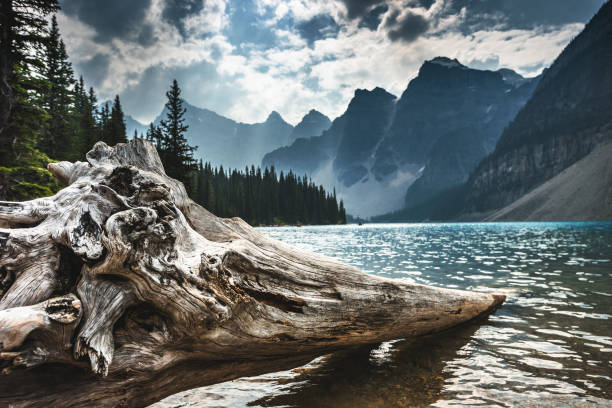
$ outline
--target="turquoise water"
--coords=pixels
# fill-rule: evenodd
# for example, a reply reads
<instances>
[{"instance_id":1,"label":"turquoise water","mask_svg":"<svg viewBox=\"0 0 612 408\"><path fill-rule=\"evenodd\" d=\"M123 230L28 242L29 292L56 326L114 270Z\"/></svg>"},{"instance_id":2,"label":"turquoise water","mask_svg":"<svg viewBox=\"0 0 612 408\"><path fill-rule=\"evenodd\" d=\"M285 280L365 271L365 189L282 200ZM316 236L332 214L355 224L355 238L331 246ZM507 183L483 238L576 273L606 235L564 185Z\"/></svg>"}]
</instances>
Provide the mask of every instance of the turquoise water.
<instances>
[{"instance_id":1,"label":"turquoise water","mask_svg":"<svg viewBox=\"0 0 612 408\"><path fill-rule=\"evenodd\" d=\"M242 406L282 407L366 407L443 406L528 406L542 403L546 406L612 406L612 223L491 223L487 224L391 224L384 225L265 228L259 229L280 241L338 258L369 273L434 286L506 293L509 297L505 305L483 323L467 325L440 335L424 337L415 341L398 340L322 357L299 369L229 382L178 394L163 401L159 406L227 407Z\"/></svg>"}]
</instances>

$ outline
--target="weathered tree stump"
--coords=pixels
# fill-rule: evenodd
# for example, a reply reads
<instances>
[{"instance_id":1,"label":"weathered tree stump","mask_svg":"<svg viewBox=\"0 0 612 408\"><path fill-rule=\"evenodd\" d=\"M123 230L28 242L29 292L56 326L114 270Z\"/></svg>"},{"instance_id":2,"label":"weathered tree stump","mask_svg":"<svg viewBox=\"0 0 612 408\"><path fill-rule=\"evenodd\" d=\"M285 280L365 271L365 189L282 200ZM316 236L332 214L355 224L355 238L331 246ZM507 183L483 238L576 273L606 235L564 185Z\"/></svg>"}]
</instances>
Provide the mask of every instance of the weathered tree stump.
<instances>
[{"instance_id":1,"label":"weathered tree stump","mask_svg":"<svg viewBox=\"0 0 612 408\"><path fill-rule=\"evenodd\" d=\"M0 202L0 367L5 375L0 378L0 406L28 407L119 406L145 406L175 392L241 377L286 369L303 364L316 356L350 346L421 335L442 330L489 312L504 301L505 296L435 288L374 277L327 257L299 250L269 238L238 219L219 219L189 199L183 185L167 176L151 142L135 140L112 147L97 142L84 162L51 164L48 169L68 186L54 196L21 203Z\"/></svg>"}]
</instances>

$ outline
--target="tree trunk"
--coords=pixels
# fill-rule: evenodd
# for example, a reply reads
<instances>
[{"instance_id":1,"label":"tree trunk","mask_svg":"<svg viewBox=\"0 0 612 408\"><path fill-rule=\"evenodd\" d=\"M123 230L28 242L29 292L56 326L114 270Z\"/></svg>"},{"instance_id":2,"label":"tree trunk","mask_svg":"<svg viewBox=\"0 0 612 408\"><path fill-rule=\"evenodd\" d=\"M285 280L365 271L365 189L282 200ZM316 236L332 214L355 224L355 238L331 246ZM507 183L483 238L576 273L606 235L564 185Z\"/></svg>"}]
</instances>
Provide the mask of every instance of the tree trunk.
<instances>
[{"instance_id":1,"label":"tree trunk","mask_svg":"<svg viewBox=\"0 0 612 408\"><path fill-rule=\"evenodd\" d=\"M15 62L13 44L14 40L15 18L12 1L3 1L0 7L0 150L8 147L8 140L10 136L4 133L9 123L13 102L13 91L11 85L12 76Z\"/></svg>"},{"instance_id":2,"label":"tree trunk","mask_svg":"<svg viewBox=\"0 0 612 408\"><path fill-rule=\"evenodd\" d=\"M239 219L219 219L189 199L182 184L166 176L152 143L138 139L113 147L97 142L85 162L49 164L50 172L69 186L54 196L21 203L0 202L0 276L0 359L5 375L0 381L0 403L16 407L81 406L144 406L185 389L298 366L319 355L352 346L437 332L491 311L504 301L505 296L428 287L372 276L330 258L300 250L267 237Z\"/></svg>"}]
</instances>

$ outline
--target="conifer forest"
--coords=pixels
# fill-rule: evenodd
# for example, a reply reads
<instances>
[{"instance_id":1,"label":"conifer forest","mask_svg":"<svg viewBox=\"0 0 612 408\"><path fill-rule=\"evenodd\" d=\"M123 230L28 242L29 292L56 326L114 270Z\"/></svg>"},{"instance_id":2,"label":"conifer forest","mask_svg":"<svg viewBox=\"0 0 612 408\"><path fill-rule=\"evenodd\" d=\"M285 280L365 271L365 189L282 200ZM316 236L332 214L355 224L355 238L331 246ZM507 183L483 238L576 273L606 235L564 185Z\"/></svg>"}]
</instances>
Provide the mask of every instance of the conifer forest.
<instances>
[{"instance_id":1,"label":"conifer forest","mask_svg":"<svg viewBox=\"0 0 612 408\"><path fill-rule=\"evenodd\" d=\"M127 142L125 119L119 95L110 103L99 103L94 88L86 85L82 77L76 78L60 33L55 13L59 10L58 2L53 0L2 1L0 49L0 200L17 201L52 195L63 187L45 168L50 162L64 160L75 161L83 159L96 142L102 141L110 146ZM174 80L167 93L167 118L156 125L151 123L147 134L133 137L145 137L154 142L168 175L183 182L192 198L218 216L227 217L237 216L254 225L287 224L330 224L347 223L343 201L338 202L335 192L329 193L305 176L299 177L292 172L278 174L273 167L262 170L253 166L242 171L218 168L194 159L193 152L206 147L191 146L185 136L188 126L183 123L185 111L178 82Z\"/></svg>"}]
</instances>

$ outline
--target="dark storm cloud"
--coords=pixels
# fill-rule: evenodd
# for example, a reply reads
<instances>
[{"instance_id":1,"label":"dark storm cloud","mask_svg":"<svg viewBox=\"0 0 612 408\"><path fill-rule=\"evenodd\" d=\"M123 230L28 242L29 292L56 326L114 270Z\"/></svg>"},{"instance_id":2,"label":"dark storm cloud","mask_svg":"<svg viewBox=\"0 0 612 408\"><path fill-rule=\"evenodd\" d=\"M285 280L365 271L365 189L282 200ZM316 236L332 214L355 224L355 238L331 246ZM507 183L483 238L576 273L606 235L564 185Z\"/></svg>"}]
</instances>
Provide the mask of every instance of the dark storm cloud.
<instances>
[{"instance_id":1,"label":"dark storm cloud","mask_svg":"<svg viewBox=\"0 0 612 408\"><path fill-rule=\"evenodd\" d=\"M201 0L166 0L166 2L162 14L163 19L177 28L184 38L186 35L184 20L187 17L198 14L202 11L205 3Z\"/></svg>"},{"instance_id":2,"label":"dark storm cloud","mask_svg":"<svg viewBox=\"0 0 612 408\"><path fill-rule=\"evenodd\" d=\"M388 36L392 41L396 41L411 42L415 40L429 29L430 23L426 18L420 15L411 13L410 12L406 13L402 16L399 16L399 12L395 11L387 18L386 25L389 29Z\"/></svg>"},{"instance_id":3,"label":"dark storm cloud","mask_svg":"<svg viewBox=\"0 0 612 408\"><path fill-rule=\"evenodd\" d=\"M121 93L121 100L125 110L133 117L145 117L150 115L153 111L155 115L160 112L165 101L164 94L173 78L173 72L160 66L154 66L145 70L142 74L141 80Z\"/></svg>"},{"instance_id":4,"label":"dark storm cloud","mask_svg":"<svg viewBox=\"0 0 612 408\"><path fill-rule=\"evenodd\" d=\"M324 14L320 14L307 21L297 24L296 28L302 38L306 39L309 45L311 45L317 40L336 36L340 28L336 21L331 16Z\"/></svg>"},{"instance_id":5,"label":"dark storm cloud","mask_svg":"<svg viewBox=\"0 0 612 408\"><path fill-rule=\"evenodd\" d=\"M71 0L62 0L61 5L62 11L69 16L75 17L94 28L96 31L99 41L105 43L115 38L129 39L140 43L144 45L153 41L150 34L147 37L146 32L152 33L151 27L143 23L146 12L150 6L151 0L105 0L102 2L95 1Z\"/></svg>"},{"instance_id":6,"label":"dark storm cloud","mask_svg":"<svg viewBox=\"0 0 612 408\"><path fill-rule=\"evenodd\" d=\"M69 16L75 17L94 28L100 41L105 43L116 38L137 42L144 46L150 46L158 40L153 36L153 26L143 22L146 14L151 5L151 0L106 0L102 1L84 0L61 0L62 11ZM162 15L163 20L177 28L183 37L187 35L185 27L185 19L190 16L198 14L202 11L205 2L201 0L165 0Z\"/></svg>"},{"instance_id":7,"label":"dark storm cloud","mask_svg":"<svg viewBox=\"0 0 612 408\"><path fill-rule=\"evenodd\" d=\"M428 9L435 3L435 0L417 0L416 4L417 3L420 6L425 8Z\"/></svg>"},{"instance_id":8,"label":"dark storm cloud","mask_svg":"<svg viewBox=\"0 0 612 408\"><path fill-rule=\"evenodd\" d=\"M85 81L90 86L97 87L101 85L101 84L107 76L110 63L110 59L108 55L102 54L97 54L88 60L82 61L75 65L76 71L82 73Z\"/></svg>"},{"instance_id":9,"label":"dark storm cloud","mask_svg":"<svg viewBox=\"0 0 612 408\"><path fill-rule=\"evenodd\" d=\"M165 101L164 94L173 78L177 78L187 100L198 106L209 108L219 112L247 112L240 106L255 93L240 81L242 70L236 69L237 74L218 73L219 63L228 53L243 56L248 66L253 55L266 57L266 50L293 48L279 32L288 31L300 35L311 45L319 39L338 35L350 19L347 36L353 35L353 26L378 32L376 39L383 47L389 45L379 39L384 36L394 41L394 49L403 42L408 43L426 35L444 37L453 29L468 35L479 29L501 31L516 28L531 30L536 26L550 26L550 33L560 29L560 24L588 21L605 0L446 0L443 7L431 8L436 0L327 0L341 3L341 15L320 14L305 22L286 10L294 6L289 0L283 0L278 9L275 2L263 6L254 0L228 0L225 14L228 24L220 28L220 33L234 49L228 51L227 43L201 41L207 52L194 52L192 47L181 48L181 43L198 44L185 26L185 21L209 7L211 0L161 0L161 19L150 24L145 21L154 0L60 0L66 19L60 19L60 24L75 24L76 20L92 27L96 34L92 38L74 29L64 30L73 37L74 45L70 52L77 74L83 74L86 84L94 86L102 99L120 93L126 112L138 118L149 118L159 113ZM328 52L322 58L315 53L300 71L300 80L309 92L324 92L327 106L344 105L344 88L353 88L361 82L361 78L335 79L334 92L318 82L323 78L309 71L323 61L338 59L340 67L352 57ZM155 54L155 49L169 38L153 37L159 25L165 28L168 24L174 26L183 35L183 42L172 34L172 40L178 51L167 58ZM502 59L507 64L507 58L483 52L476 54L470 65L486 69L497 69ZM536 57L513 65L529 73L543 68ZM277 70L270 70L276 63L257 60L256 69L274 76ZM439 24L441 20L460 13L465 6L465 18L448 19L452 24ZM114 49L112 43L116 38L128 43L122 50ZM132 62L143 55L156 55L149 61L140 59L138 65ZM85 48L90 40L105 47ZM534 36L549 32L548 28L534 30ZM423 51L414 46L415 59L420 58ZM508 41L516 41L512 35L508 32ZM184 52L189 57L176 59ZM77 41L81 35L86 42ZM168 33L164 28L160 37Z\"/></svg>"},{"instance_id":10,"label":"dark storm cloud","mask_svg":"<svg viewBox=\"0 0 612 408\"><path fill-rule=\"evenodd\" d=\"M361 18L367 15L370 10L386 2L383 0L341 0L344 4L347 10L348 16L350 19Z\"/></svg>"},{"instance_id":11,"label":"dark storm cloud","mask_svg":"<svg viewBox=\"0 0 612 408\"><path fill-rule=\"evenodd\" d=\"M570 23L583 23L588 21L606 0L453 0L445 3L450 6L441 14L433 18L437 18L460 13L462 8L466 8L466 18L460 29L465 34L481 29L486 29L501 24L510 29L531 29L539 25L558 25ZM387 10L387 0L340 0L346 8L348 18L360 20L359 25L374 30L379 26L381 17ZM418 37L422 30L426 30L434 21L427 21L424 17L414 14L408 14L406 19L401 21L401 26L394 28L390 27L389 37L393 39L399 39L410 41ZM434 4L435 0L414 0L406 3L411 6L417 6L428 9Z\"/></svg>"},{"instance_id":12,"label":"dark storm cloud","mask_svg":"<svg viewBox=\"0 0 612 408\"><path fill-rule=\"evenodd\" d=\"M536 25L557 25L578 22L584 23L590 19L598 8L603 4L606 0L556 0L552 1L536 0L497 0L493 1L471 0L456 0L452 3L452 12L458 13L464 6L468 13L468 24L478 24L483 25L495 23L501 19L509 28L522 28L529 29Z\"/></svg>"},{"instance_id":13,"label":"dark storm cloud","mask_svg":"<svg viewBox=\"0 0 612 408\"><path fill-rule=\"evenodd\" d=\"M387 19L386 23L387 33L388 37L393 41L401 40L407 42L412 42L428 30L430 23L425 17L415 14L409 12L400 17L400 10L395 10ZM352 20L359 19L359 27L364 27L372 30L376 30L380 24L383 16L390 8L386 0L341 0L347 10L347 17ZM427 9L433 4L434 0L417 0L416 5L423 7Z\"/></svg>"},{"instance_id":14,"label":"dark storm cloud","mask_svg":"<svg viewBox=\"0 0 612 408\"><path fill-rule=\"evenodd\" d=\"M381 22L383 16L388 10L388 5L381 5L373 9L363 17L359 24L359 27L364 27L369 29L373 31L377 29Z\"/></svg>"}]
</instances>

